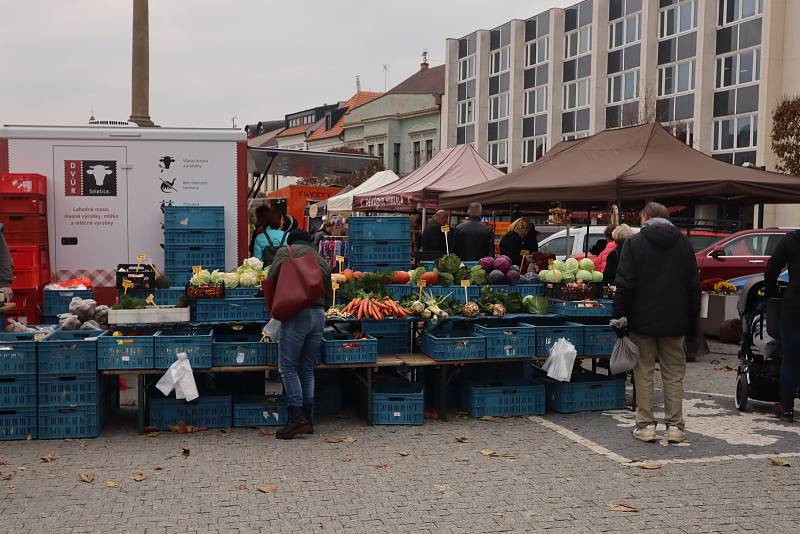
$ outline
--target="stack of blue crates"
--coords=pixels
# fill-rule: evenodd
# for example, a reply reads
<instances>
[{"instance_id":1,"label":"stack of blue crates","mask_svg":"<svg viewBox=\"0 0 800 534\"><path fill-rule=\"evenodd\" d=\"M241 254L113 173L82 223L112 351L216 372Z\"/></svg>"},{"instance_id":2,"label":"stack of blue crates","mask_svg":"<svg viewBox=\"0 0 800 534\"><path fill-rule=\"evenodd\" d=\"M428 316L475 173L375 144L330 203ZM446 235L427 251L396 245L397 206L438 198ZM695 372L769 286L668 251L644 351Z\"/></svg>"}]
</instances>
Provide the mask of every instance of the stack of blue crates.
<instances>
[{"instance_id":1,"label":"stack of blue crates","mask_svg":"<svg viewBox=\"0 0 800 534\"><path fill-rule=\"evenodd\" d=\"M97 330L84 330L82 331L56 331L38 342L38 395L39 399L38 426L38 435L39 439L52 438L79 438L96 437L100 432L104 397L97 371L97 338L105 332Z\"/></svg>"},{"instance_id":2,"label":"stack of blue crates","mask_svg":"<svg viewBox=\"0 0 800 534\"><path fill-rule=\"evenodd\" d=\"M406 216L365 216L361 217L352 217L348 220L349 250L350 267L355 271L374 272L408 270L411 265L411 233L410 218Z\"/></svg>"},{"instance_id":3,"label":"stack of blue crates","mask_svg":"<svg viewBox=\"0 0 800 534\"><path fill-rule=\"evenodd\" d=\"M33 438L37 437L36 359L37 344L33 333L0 333L0 440L15 440L26 439L29 435Z\"/></svg>"},{"instance_id":4,"label":"stack of blue crates","mask_svg":"<svg viewBox=\"0 0 800 534\"><path fill-rule=\"evenodd\" d=\"M70 302L76 297L83 299L93 299L93 293L91 289L77 290L55 290L46 288L44 291L44 302L42 324L58 324L58 315L68 312Z\"/></svg>"},{"instance_id":5,"label":"stack of blue crates","mask_svg":"<svg viewBox=\"0 0 800 534\"><path fill-rule=\"evenodd\" d=\"M191 276L193 266L198 265L210 271L217 269L225 270L225 240L224 207L220 206L169 206L164 209L164 229L165 273L171 280L173 286L185 286Z\"/></svg>"}]
</instances>

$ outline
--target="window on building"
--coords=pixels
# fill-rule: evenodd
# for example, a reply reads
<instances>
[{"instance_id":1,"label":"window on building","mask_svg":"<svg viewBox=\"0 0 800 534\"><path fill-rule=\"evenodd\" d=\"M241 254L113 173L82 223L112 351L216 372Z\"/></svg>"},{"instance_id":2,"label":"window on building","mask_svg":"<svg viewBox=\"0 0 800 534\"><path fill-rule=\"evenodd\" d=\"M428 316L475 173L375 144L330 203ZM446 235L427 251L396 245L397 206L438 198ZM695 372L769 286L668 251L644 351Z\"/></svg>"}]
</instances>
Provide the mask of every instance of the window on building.
<instances>
[{"instance_id":1,"label":"window on building","mask_svg":"<svg viewBox=\"0 0 800 534\"><path fill-rule=\"evenodd\" d=\"M475 77L475 56L473 55L463 59L459 61L459 82L465 81L471 79Z\"/></svg>"},{"instance_id":2,"label":"window on building","mask_svg":"<svg viewBox=\"0 0 800 534\"><path fill-rule=\"evenodd\" d=\"M763 15L763 0L718 0L718 26L724 26L734 24L740 21Z\"/></svg>"},{"instance_id":3,"label":"window on building","mask_svg":"<svg viewBox=\"0 0 800 534\"><path fill-rule=\"evenodd\" d=\"M745 150L751 150L757 147L758 137L758 113L715 119L713 129L713 152Z\"/></svg>"},{"instance_id":4,"label":"window on building","mask_svg":"<svg viewBox=\"0 0 800 534\"><path fill-rule=\"evenodd\" d=\"M527 116L541 113L547 111L547 86L541 86L529 90L525 92L525 103L524 114Z\"/></svg>"},{"instance_id":5,"label":"window on building","mask_svg":"<svg viewBox=\"0 0 800 534\"><path fill-rule=\"evenodd\" d=\"M375 145L371 144L369 144L367 148L367 151L369 155L374 155L374 151Z\"/></svg>"},{"instance_id":6,"label":"window on building","mask_svg":"<svg viewBox=\"0 0 800 534\"><path fill-rule=\"evenodd\" d=\"M506 166L508 163L508 144L507 140L502 140L490 143L489 144L489 163L495 166Z\"/></svg>"},{"instance_id":7,"label":"window on building","mask_svg":"<svg viewBox=\"0 0 800 534\"><path fill-rule=\"evenodd\" d=\"M690 120L688 121L682 121L674 123L661 125L674 136L689 146L694 146L694 122Z\"/></svg>"},{"instance_id":8,"label":"window on building","mask_svg":"<svg viewBox=\"0 0 800 534\"><path fill-rule=\"evenodd\" d=\"M637 13L624 18L618 19L610 23L609 30L609 50L617 49L629 44L640 41L641 21L641 13Z\"/></svg>"},{"instance_id":9,"label":"window on building","mask_svg":"<svg viewBox=\"0 0 800 534\"><path fill-rule=\"evenodd\" d=\"M491 53L490 74L494 75L509 70L510 66L510 47L506 46Z\"/></svg>"},{"instance_id":10,"label":"window on building","mask_svg":"<svg viewBox=\"0 0 800 534\"><path fill-rule=\"evenodd\" d=\"M568 141L585 138L589 136L589 131L587 130L585 131L581 131L562 135L561 140L564 141Z\"/></svg>"},{"instance_id":11,"label":"window on building","mask_svg":"<svg viewBox=\"0 0 800 534\"><path fill-rule=\"evenodd\" d=\"M426 161L430 161L432 159L433 155L433 139L429 139L425 141L425 147Z\"/></svg>"},{"instance_id":12,"label":"window on building","mask_svg":"<svg viewBox=\"0 0 800 534\"><path fill-rule=\"evenodd\" d=\"M531 67L536 66L545 62L548 60L549 53L549 36L545 36L533 41L526 43L526 67Z\"/></svg>"},{"instance_id":13,"label":"window on building","mask_svg":"<svg viewBox=\"0 0 800 534\"><path fill-rule=\"evenodd\" d=\"M462 126L464 125L473 123L475 119L474 112L474 99L471 99L459 102L458 107L458 126Z\"/></svg>"},{"instance_id":14,"label":"window on building","mask_svg":"<svg viewBox=\"0 0 800 534\"><path fill-rule=\"evenodd\" d=\"M419 167L421 163L421 141L413 141L413 159L414 169Z\"/></svg>"},{"instance_id":15,"label":"window on building","mask_svg":"<svg viewBox=\"0 0 800 534\"><path fill-rule=\"evenodd\" d=\"M384 154L384 145L385 144L381 143L377 145L377 155L383 162Z\"/></svg>"},{"instance_id":16,"label":"window on building","mask_svg":"<svg viewBox=\"0 0 800 534\"><path fill-rule=\"evenodd\" d=\"M564 59L570 59L591 52L591 24L570 32L564 35Z\"/></svg>"},{"instance_id":17,"label":"window on building","mask_svg":"<svg viewBox=\"0 0 800 534\"><path fill-rule=\"evenodd\" d=\"M608 104L638 99L640 95L640 70L636 70L627 72L614 76L608 78L607 85L607 102Z\"/></svg>"},{"instance_id":18,"label":"window on building","mask_svg":"<svg viewBox=\"0 0 800 534\"><path fill-rule=\"evenodd\" d=\"M539 137L523 139L523 165L527 165L535 162L541 158L546 153L547 147L547 136L539 136Z\"/></svg>"},{"instance_id":19,"label":"window on building","mask_svg":"<svg viewBox=\"0 0 800 534\"><path fill-rule=\"evenodd\" d=\"M680 1L660 10L659 15L659 38L663 39L693 30L697 27L698 7L698 0L680 0Z\"/></svg>"},{"instance_id":20,"label":"window on building","mask_svg":"<svg viewBox=\"0 0 800 534\"><path fill-rule=\"evenodd\" d=\"M729 55L717 57L716 66L716 89L730 87L736 85L753 83L760 81L761 69L761 47L756 47L751 49L734 53Z\"/></svg>"},{"instance_id":21,"label":"window on building","mask_svg":"<svg viewBox=\"0 0 800 534\"><path fill-rule=\"evenodd\" d=\"M508 117L508 93L497 95L489 98L489 119L490 121L502 119Z\"/></svg>"},{"instance_id":22,"label":"window on building","mask_svg":"<svg viewBox=\"0 0 800 534\"><path fill-rule=\"evenodd\" d=\"M589 78L585 78L565 85L564 83L563 92L563 96L562 109L566 111L585 107L589 106L590 92Z\"/></svg>"},{"instance_id":23,"label":"window on building","mask_svg":"<svg viewBox=\"0 0 800 534\"><path fill-rule=\"evenodd\" d=\"M394 163L394 171L399 174L400 171L400 163L401 143L394 143L393 159Z\"/></svg>"},{"instance_id":24,"label":"window on building","mask_svg":"<svg viewBox=\"0 0 800 534\"><path fill-rule=\"evenodd\" d=\"M659 67L657 92L659 97L690 92L695 89L695 60L693 60L663 66Z\"/></svg>"}]
</instances>

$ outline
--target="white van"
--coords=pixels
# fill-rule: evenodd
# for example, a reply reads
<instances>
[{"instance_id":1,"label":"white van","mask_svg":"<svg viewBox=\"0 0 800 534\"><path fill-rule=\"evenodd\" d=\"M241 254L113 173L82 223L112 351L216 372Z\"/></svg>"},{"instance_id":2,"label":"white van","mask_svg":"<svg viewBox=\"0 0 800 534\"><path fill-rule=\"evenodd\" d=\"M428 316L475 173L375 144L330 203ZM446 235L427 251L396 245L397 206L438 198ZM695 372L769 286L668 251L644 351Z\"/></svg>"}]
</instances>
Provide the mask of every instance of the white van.
<instances>
[{"instance_id":1,"label":"white van","mask_svg":"<svg viewBox=\"0 0 800 534\"><path fill-rule=\"evenodd\" d=\"M563 260L569 257L581 254L590 249L601 239L605 239L604 234L606 226L590 226L587 234L587 226L571 227L568 241L566 229L555 233L541 241L539 244L539 251L548 254L553 254L559 259ZM638 227L632 229L635 233L639 231Z\"/></svg>"}]
</instances>

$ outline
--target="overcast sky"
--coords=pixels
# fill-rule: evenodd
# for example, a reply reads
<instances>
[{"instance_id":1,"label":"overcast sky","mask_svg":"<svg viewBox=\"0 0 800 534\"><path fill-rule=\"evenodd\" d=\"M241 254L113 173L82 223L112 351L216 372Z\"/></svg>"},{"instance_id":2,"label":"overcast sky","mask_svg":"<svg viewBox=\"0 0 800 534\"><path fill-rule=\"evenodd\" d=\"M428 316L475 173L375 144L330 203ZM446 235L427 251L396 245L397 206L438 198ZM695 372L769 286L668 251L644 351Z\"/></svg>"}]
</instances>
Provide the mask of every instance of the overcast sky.
<instances>
[{"instance_id":1,"label":"overcast sky","mask_svg":"<svg viewBox=\"0 0 800 534\"><path fill-rule=\"evenodd\" d=\"M363 90L384 90L384 63L389 65L388 84L390 88L417 70L423 50L428 49L431 65L442 64L446 37L460 37L478 29L491 29L513 18L527 18L549 8L575 4L575 0L150 0L150 110L152 119L162 126L229 127L234 114L239 125L260 120L281 119L287 113L349 98L355 90L355 76L360 74ZM97 119L126 120L130 114L131 0L0 0L0 124L85 124L93 107Z\"/></svg>"}]
</instances>

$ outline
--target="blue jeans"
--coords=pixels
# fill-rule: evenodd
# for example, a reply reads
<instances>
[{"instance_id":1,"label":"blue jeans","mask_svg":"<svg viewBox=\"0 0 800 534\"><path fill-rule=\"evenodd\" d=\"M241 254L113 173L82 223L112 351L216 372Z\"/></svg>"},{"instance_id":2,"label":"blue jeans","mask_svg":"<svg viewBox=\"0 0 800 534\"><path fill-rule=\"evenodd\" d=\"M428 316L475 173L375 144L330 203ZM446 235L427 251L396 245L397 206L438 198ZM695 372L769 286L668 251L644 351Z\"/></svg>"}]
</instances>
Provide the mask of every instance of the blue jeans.
<instances>
[{"instance_id":1,"label":"blue jeans","mask_svg":"<svg viewBox=\"0 0 800 534\"><path fill-rule=\"evenodd\" d=\"M781 405L785 411L793 411L795 395L800 384L800 329L795 325L791 326L783 326L781 329L781 352L782 356L780 378L780 391Z\"/></svg>"},{"instance_id":2,"label":"blue jeans","mask_svg":"<svg viewBox=\"0 0 800 534\"><path fill-rule=\"evenodd\" d=\"M314 396L314 367L317 357L320 353L322 336L325 323L325 314L322 308L315 307L300 311L287 321L282 322L279 340L279 354L278 365L281 376L286 397L289 406L300 406L313 404Z\"/></svg>"}]
</instances>

